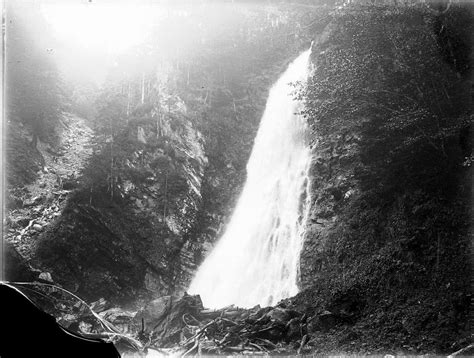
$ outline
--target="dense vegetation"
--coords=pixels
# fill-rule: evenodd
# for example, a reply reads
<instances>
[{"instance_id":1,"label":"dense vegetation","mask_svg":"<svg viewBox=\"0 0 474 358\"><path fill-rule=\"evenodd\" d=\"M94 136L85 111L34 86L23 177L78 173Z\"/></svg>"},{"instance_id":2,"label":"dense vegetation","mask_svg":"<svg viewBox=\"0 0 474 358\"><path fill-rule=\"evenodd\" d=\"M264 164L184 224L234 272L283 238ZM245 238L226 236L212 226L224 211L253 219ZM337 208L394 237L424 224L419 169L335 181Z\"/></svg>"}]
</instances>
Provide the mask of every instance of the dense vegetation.
<instances>
[{"instance_id":1,"label":"dense vegetation","mask_svg":"<svg viewBox=\"0 0 474 358\"><path fill-rule=\"evenodd\" d=\"M54 43L48 26L41 16L37 8L32 8L27 11L21 6L15 6L9 1L7 8L9 22L6 25L7 38L5 52L5 73L6 109L7 119L5 128L8 133L7 142L8 158L7 183L18 185L32 181L41 166L41 156L36 149L38 140L55 145L62 127L59 121L62 112L68 105L67 90L62 82L54 61L54 54L52 50ZM24 145L27 141L31 145Z\"/></svg>"},{"instance_id":2,"label":"dense vegetation","mask_svg":"<svg viewBox=\"0 0 474 358\"><path fill-rule=\"evenodd\" d=\"M469 333L470 261L469 216L471 178L470 174L472 99L470 90L471 58L472 9L465 6L454 6L447 12L435 16L424 7L353 6L336 13L312 56L316 69L303 95L307 102L306 115L313 129L316 160L313 170L313 191L312 230L308 233L307 264L303 280L313 287L306 293L357 323L348 340L345 335L341 340L348 345L351 341L373 341L364 349L371 349L383 341L387 348L404 349L404 345L445 351Z\"/></svg>"}]
</instances>

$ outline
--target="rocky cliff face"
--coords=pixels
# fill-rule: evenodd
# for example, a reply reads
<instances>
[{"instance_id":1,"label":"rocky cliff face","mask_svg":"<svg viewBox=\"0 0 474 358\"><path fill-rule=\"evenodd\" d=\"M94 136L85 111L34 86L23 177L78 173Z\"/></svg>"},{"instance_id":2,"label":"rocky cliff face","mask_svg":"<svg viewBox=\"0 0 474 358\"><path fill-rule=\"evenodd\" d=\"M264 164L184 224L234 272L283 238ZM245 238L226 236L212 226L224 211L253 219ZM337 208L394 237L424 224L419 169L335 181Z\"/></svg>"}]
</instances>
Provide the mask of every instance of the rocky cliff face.
<instances>
[{"instance_id":1,"label":"rocky cliff face","mask_svg":"<svg viewBox=\"0 0 474 358\"><path fill-rule=\"evenodd\" d=\"M316 42L312 58L316 68L306 93L307 105L306 114L313 132L312 201L305 242L301 258L301 285L303 289L298 299L329 311L349 322L353 344L369 333L388 346L398 347L403 340L420 351L427 350L446 351L453 340L460 347L468 330L469 286L465 279L470 273L468 218L469 214L470 170L464 163L470 150L466 140L470 129L465 116L470 110L470 81L461 63L465 63L468 48L462 23L473 16L464 8L455 6L448 15L428 13L424 7L404 8L377 13L377 9L363 9L355 7L334 15L333 20ZM433 30L443 26L449 35ZM345 347L345 338L340 336L339 347ZM445 51L450 51L456 59L445 57ZM395 38L404 39L405 43L395 42ZM422 68L427 73L418 76Z\"/></svg>"},{"instance_id":2,"label":"rocky cliff face","mask_svg":"<svg viewBox=\"0 0 474 358\"><path fill-rule=\"evenodd\" d=\"M38 244L35 261L38 265L52 273L54 280L91 298L119 293L117 299L124 299L139 293L172 293L175 289L175 280L181 270L179 258L181 248L189 238L190 231L195 223L202 199L202 181L207 162L202 135L187 116L185 104L176 97L174 108L167 107L167 111L155 116L151 114L149 118L140 122L130 122L126 130L98 153L85 170L80 187L70 199L60 218L52 228L43 233ZM114 165L109 167L109 151L115 151ZM113 192L108 185L112 174L116 180Z\"/></svg>"},{"instance_id":3,"label":"rocky cliff face","mask_svg":"<svg viewBox=\"0 0 474 358\"><path fill-rule=\"evenodd\" d=\"M51 274L53 280L88 300L95 300L101 297L127 303L155 296L180 293L186 289L195 271L221 234L230 216L245 179L245 169L270 87L293 57L310 43L307 33L318 24L308 15L313 12L317 18L325 18L319 8L293 8L289 6L249 6L235 5L221 7L219 16L210 15L213 25L203 26L193 16L180 18L196 30L181 43L183 52L163 54L159 36L148 44L145 61L139 61L132 55L131 63L151 64L125 78L121 71L129 71L128 62L118 59L115 71L99 93L88 93L88 98L96 98L96 103L81 103L82 113L87 113L89 126L95 131L87 148L93 152L82 171L69 180L57 183L53 189L61 193L61 204L54 207L50 222L28 239L31 244L29 260L32 265ZM214 24L225 32L217 34L213 29Z\"/></svg>"},{"instance_id":4,"label":"rocky cliff face","mask_svg":"<svg viewBox=\"0 0 474 358\"><path fill-rule=\"evenodd\" d=\"M311 183L311 204L301 257L301 288L309 287L324 276L323 272L330 260L328 253L331 249L331 236L338 227L342 208L349 205L359 190L352 177L354 167L357 162L356 152L358 135L354 133L347 137L343 145L335 147L331 138L313 133L312 164L310 171Z\"/></svg>"},{"instance_id":5,"label":"rocky cliff face","mask_svg":"<svg viewBox=\"0 0 474 358\"><path fill-rule=\"evenodd\" d=\"M93 155L81 174L70 183L63 197L66 201L58 209L60 213L53 222L35 235L36 242L31 252L31 263L42 270L51 273L53 280L87 299L93 300L104 297L124 303L166 294L180 295L188 286L196 269L221 233L231 213L245 179L245 166L264 106L269 88L291 57L280 59L277 65L262 72L258 86L253 88L252 105L243 102L234 106L235 97L223 98L215 105L201 107L192 101L187 105L177 93L161 97L173 97L172 105L155 100L153 104L137 108L121 131L112 138L105 139L97 134L90 145ZM222 129L223 123L232 123L233 130Z\"/></svg>"}]
</instances>

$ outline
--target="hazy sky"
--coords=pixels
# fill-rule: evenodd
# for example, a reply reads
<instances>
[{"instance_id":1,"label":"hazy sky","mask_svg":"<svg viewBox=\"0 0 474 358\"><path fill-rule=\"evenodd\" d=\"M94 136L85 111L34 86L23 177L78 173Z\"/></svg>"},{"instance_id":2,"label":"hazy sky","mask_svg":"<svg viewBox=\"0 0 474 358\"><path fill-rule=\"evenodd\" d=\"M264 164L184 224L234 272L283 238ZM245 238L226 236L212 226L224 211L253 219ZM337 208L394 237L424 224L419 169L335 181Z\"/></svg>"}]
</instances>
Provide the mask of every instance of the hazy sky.
<instances>
[{"instance_id":1,"label":"hazy sky","mask_svg":"<svg viewBox=\"0 0 474 358\"><path fill-rule=\"evenodd\" d=\"M50 33L54 39L47 50L57 63L66 81L81 82L91 81L100 84L106 77L109 70L114 68L118 57L128 58L135 67L141 66L139 59L149 47L154 47L159 56L166 57L171 54L177 55L178 49L193 49L197 41L205 41L205 34L201 39L198 34L208 32L220 34L223 26L229 28L235 19L235 8L243 6L231 1L203 1L199 0L174 2L170 1L146 0L111 1L103 0L44 0L15 0L14 5L21 4L23 9L34 8L39 10L49 26L45 32ZM36 15L27 19L28 22L34 20L39 12L35 11ZM136 68L127 68L132 73ZM226 7L225 15L221 12ZM202 25L207 29L203 32ZM43 34L38 34L39 39ZM243 7L249 7L248 3Z\"/></svg>"},{"instance_id":2,"label":"hazy sky","mask_svg":"<svg viewBox=\"0 0 474 358\"><path fill-rule=\"evenodd\" d=\"M41 5L41 11L47 21L51 26L54 36L57 40L56 57L60 68L69 79L76 80L92 80L96 82L101 82L106 74L108 68L113 65L115 56L128 50L133 46L143 42L153 18L158 16L163 10L156 5L136 5L131 2L122 3L68 2L64 3L49 1Z\"/></svg>"}]
</instances>

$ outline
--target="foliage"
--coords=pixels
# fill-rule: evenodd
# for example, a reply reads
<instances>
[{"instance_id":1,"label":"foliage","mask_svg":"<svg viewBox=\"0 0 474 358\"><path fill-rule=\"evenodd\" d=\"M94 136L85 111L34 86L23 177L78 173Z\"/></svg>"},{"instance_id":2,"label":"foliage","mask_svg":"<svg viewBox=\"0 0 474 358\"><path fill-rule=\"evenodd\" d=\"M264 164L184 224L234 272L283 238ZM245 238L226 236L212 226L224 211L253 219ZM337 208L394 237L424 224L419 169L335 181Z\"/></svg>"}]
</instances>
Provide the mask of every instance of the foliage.
<instances>
[{"instance_id":1,"label":"foliage","mask_svg":"<svg viewBox=\"0 0 474 358\"><path fill-rule=\"evenodd\" d=\"M6 46L6 73L7 111L9 120L13 122L20 122L27 125L33 136L33 144L36 145L37 138L51 142L55 140L55 132L59 126L57 122L63 110L67 104L67 95L53 60L53 41L48 36L48 28L37 8L33 7L23 7L9 2L7 7Z\"/></svg>"},{"instance_id":2,"label":"foliage","mask_svg":"<svg viewBox=\"0 0 474 358\"><path fill-rule=\"evenodd\" d=\"M469 173L463 163L471 151L469 136L471 118L469 68L470 49L463 31L472 32L472 8L454 4L447 14L434 15L421 6L361 6L353 5L335 13L313 56L315 71L303 93L307 106L304 112L312 128L317 159L314 170L313 220L334 220L333 224L323 227L314 238L325 249L314 257L319 264L313 268L313 283L326 288L326 304L330 305L338 296L364 303L359 315L360 322L377 327L387 336L379 337L401 349L402 342L418 342L417 350L429 348L444 351L459 336L466 332L468 283L463 278L469 276ZM390 334L401 331L399 320L416 321L416 302L421 302L426 327L411 327L402 340ZM382 314L381 303L387 301L393 306ZM436 316L444 310L454 313L450 316ZM407 301L410 295L417 297L416 301ZM470 30L462 27L470 24ZM453 19L460 19L460 25Z\"/></svg>"}]
</instances>

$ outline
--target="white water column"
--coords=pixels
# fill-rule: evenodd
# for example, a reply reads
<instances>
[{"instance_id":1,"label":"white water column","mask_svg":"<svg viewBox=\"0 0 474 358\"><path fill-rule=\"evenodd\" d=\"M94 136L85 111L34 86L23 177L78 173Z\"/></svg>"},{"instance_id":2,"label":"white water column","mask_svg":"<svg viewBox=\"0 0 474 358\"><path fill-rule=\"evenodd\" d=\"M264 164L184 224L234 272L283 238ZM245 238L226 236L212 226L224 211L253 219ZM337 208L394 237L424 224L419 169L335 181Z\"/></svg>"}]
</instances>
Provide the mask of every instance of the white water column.
<instances>
[{"instance_id":1,"label":"white water column","mask_svg":"<svg viewBox=\"0 0 474 358\"><path fill-rule=\"evenodd\" d=\"M303 242L304 230L309 204L309 180L308 175L311 159L308 141L308 127L303 117L298 114L304 105L294 99L294 87L290 84L299 81L305 82L309 74L310 48L295 59L270 90L266 106L247 167L247 179L233 214L224 234L218 241L216 246L200 267L189 289L189 293L201 295L204 305L209 308L220 308L232 304L242 307L251 307L258 304L264 306L276 304L280 300L295 295L298 291L299 258Z\"/></svg>"}]
</instances>

